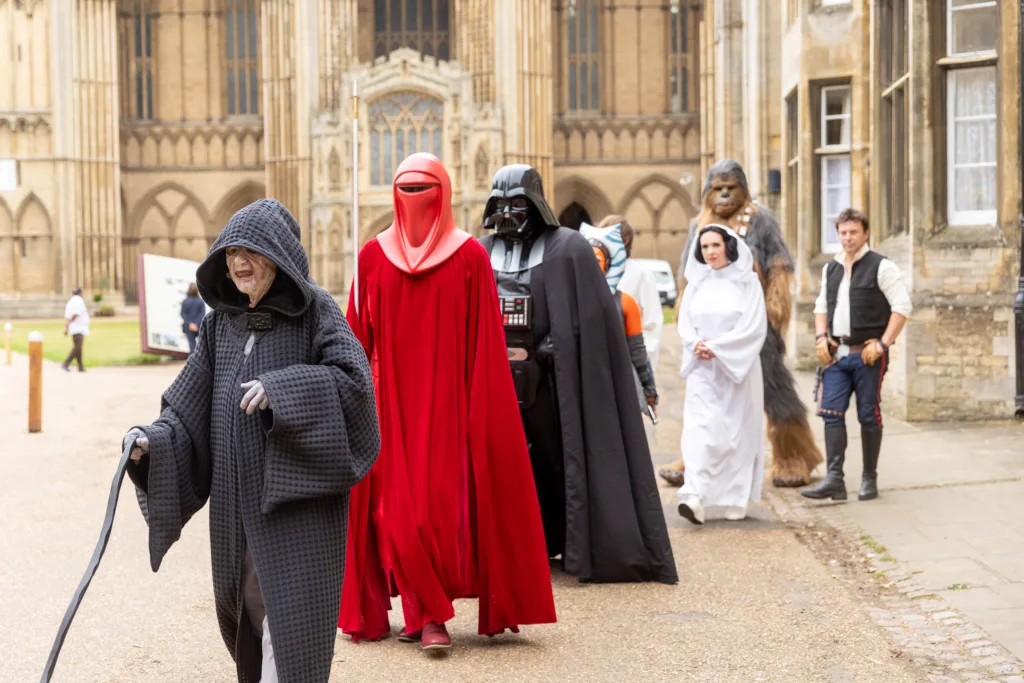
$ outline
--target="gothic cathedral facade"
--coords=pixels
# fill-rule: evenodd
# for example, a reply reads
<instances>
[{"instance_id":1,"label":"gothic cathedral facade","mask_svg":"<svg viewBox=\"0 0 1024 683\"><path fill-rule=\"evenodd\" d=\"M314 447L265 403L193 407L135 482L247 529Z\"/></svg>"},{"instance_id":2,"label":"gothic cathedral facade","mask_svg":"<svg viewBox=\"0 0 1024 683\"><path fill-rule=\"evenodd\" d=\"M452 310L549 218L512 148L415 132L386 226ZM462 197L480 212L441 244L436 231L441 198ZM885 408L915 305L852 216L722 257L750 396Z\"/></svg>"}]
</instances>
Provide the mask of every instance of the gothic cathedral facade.
<instances>
[{"instance_id":1,"label":"gothic cathedral facade","mask_svg":"<svg viewBox=\"0 0 1024 683\"><path fill-rule=\"evenodd\" d=\"M0 162L15 170L16 188L0 190L0 306L31 302L36 314L62 300L75 285L133 304L137 298L137 262L141 252L200 260L232 213L261 196L277 197L298 217L316 281L338 295L348 287L353 242L364 243L392 223L391 179L399 161L414 151L429 151L444 160L454 182L454 214L462 227L478 234L492 174L505 163L530 163L543 173L550 202L570 228L614 213L625 215L637 230L634 256L666 259L675 269L691 217L696 214L702 162L699 108L702 86L698 64L701 3L695 0L0 0L0 96ZM353 235L353 83L358 84L359 222Z\"/></svg>"}]
</instances>

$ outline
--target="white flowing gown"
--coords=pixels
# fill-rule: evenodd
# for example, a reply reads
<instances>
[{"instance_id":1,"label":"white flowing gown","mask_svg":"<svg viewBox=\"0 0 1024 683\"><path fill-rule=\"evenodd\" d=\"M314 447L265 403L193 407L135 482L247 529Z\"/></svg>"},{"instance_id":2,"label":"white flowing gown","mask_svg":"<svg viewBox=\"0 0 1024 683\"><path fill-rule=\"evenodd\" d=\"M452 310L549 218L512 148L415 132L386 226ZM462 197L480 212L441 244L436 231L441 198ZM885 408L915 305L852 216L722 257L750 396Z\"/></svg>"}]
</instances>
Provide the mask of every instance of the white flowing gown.
<instances>
[{"instance_id":1,"label":"white flowing gown","mask_svg":"<svg viewBox=\"0 0 1024 683\"><path fill-rule=\"evenodd\" d=\"M705 507L746 507L749 501L760 501L764 462L764 403L760 352L766 337L767 321L763 292L749 248L737 237L739 259L718 271L696 261L699 240L693 240L694 247L689 254L685 273L688 284L681 303L678 327L683 346L681 376L687 378L681 446L685 467L685 482L678 492L681 500L697 495ZM695 354L695 347L702 339L714 355L712 360L699 360Z\"/></svg>"}]
</instances>

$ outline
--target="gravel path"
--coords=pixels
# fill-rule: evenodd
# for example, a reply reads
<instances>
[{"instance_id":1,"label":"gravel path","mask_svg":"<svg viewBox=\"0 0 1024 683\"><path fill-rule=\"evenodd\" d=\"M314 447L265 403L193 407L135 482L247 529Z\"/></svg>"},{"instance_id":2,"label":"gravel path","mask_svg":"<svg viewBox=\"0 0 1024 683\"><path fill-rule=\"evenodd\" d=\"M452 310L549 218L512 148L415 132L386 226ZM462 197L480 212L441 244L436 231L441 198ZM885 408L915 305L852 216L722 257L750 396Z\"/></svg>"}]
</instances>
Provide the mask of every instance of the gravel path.
<instances>
[{"instance_id":1,"label":"gravel path","mask_svg":"<svg viewBox=\"0 0 1024 683\"><path fill-rule=\"evenodd\" d=\"M564 681L875 681L889 683L928 680L916 669L894 655L881 629L873 623L860 598L764 506L742 523L711 522L701 529L691 528L673 512L671 489L662 489L681 578L680 585L581 585L559 574L554 580L559 623L489 640L475 635L476 604L461 603L451 629L456 645L449 654L434 658L396 640L355 645L339 635L332 681ZM0 500L0 682L37 681L62 614L93 551L124 432L134 424L147 423L157 414L160 394L180 366L105 368L66 374L52 363L45 366L43 433L27 434L27 362L16 355L14 367L0 366L0 466L5 491ZM55 681L213 682L234 680L233 665L217 631L212 602L207 518L204 511L192 520L156 575L148 567L145 526L129 486L124 486L109 549L65 643ZM669 460L678 441L681 400L672 352L662 352L663 410L652 446L656 461ZM396 633L401 624L398 602L392 621Z\"/></svg>"}]
</instances>

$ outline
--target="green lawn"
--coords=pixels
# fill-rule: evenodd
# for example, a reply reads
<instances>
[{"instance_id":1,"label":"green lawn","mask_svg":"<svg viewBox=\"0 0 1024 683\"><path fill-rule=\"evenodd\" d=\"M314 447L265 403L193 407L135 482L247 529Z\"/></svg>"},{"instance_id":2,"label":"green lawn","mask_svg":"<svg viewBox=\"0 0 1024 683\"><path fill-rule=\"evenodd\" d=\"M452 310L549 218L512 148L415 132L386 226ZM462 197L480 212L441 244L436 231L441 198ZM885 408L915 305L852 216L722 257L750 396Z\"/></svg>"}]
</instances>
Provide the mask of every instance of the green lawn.
<instances>
[{"instance_id":1,"label":"green lawn","mask_svg":"<svg viewBox=\"0 0 1024 683\"><path fill-rule=\"evenodd\" d=\"M674 309L669 307L663 307L663 319L664 323L669 325L674 323Z\"/></svg>"},{"instance_id":2,"label":"green lawn","mask_svg":"<svg viewBox=\"0 0 1024 683\"><path fill-rule=\"evenodd\" d=\"M83 356L86 367L113 365L129 365L164 362L166 357L141 353L140 329L138 320L103 320L94 318L90 325L90 335L85 338ZM71 338L63 336L64 324L62 320L34 321L13 320L12 347L14 351L28 354L28 334L34 330L43 333L43 354L46 359L57 362L63 362L72 348ZM0 327L0 335L4 334Z\"/></svg>"}]
</instances>

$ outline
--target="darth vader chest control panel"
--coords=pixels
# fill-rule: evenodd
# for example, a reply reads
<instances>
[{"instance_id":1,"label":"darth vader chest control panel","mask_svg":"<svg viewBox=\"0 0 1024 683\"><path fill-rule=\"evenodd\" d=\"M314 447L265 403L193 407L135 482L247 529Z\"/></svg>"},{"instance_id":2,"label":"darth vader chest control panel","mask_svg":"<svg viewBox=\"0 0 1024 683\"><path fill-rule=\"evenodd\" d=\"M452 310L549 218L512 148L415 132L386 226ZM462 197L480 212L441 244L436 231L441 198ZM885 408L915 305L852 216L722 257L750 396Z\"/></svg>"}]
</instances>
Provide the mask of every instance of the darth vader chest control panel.
<instances>
[{"instance_id":1,"label":"darth vader chest control panel","mask_svg":"<svg viewBox=\"0 0 1024 683\"><path fill-rule=\"evenodd\" d=\"M528 330L532 328L532 301L530 296L500 296L499 301L503 324L507 331L518 330Z\"/></svg>"}]
</instances>

